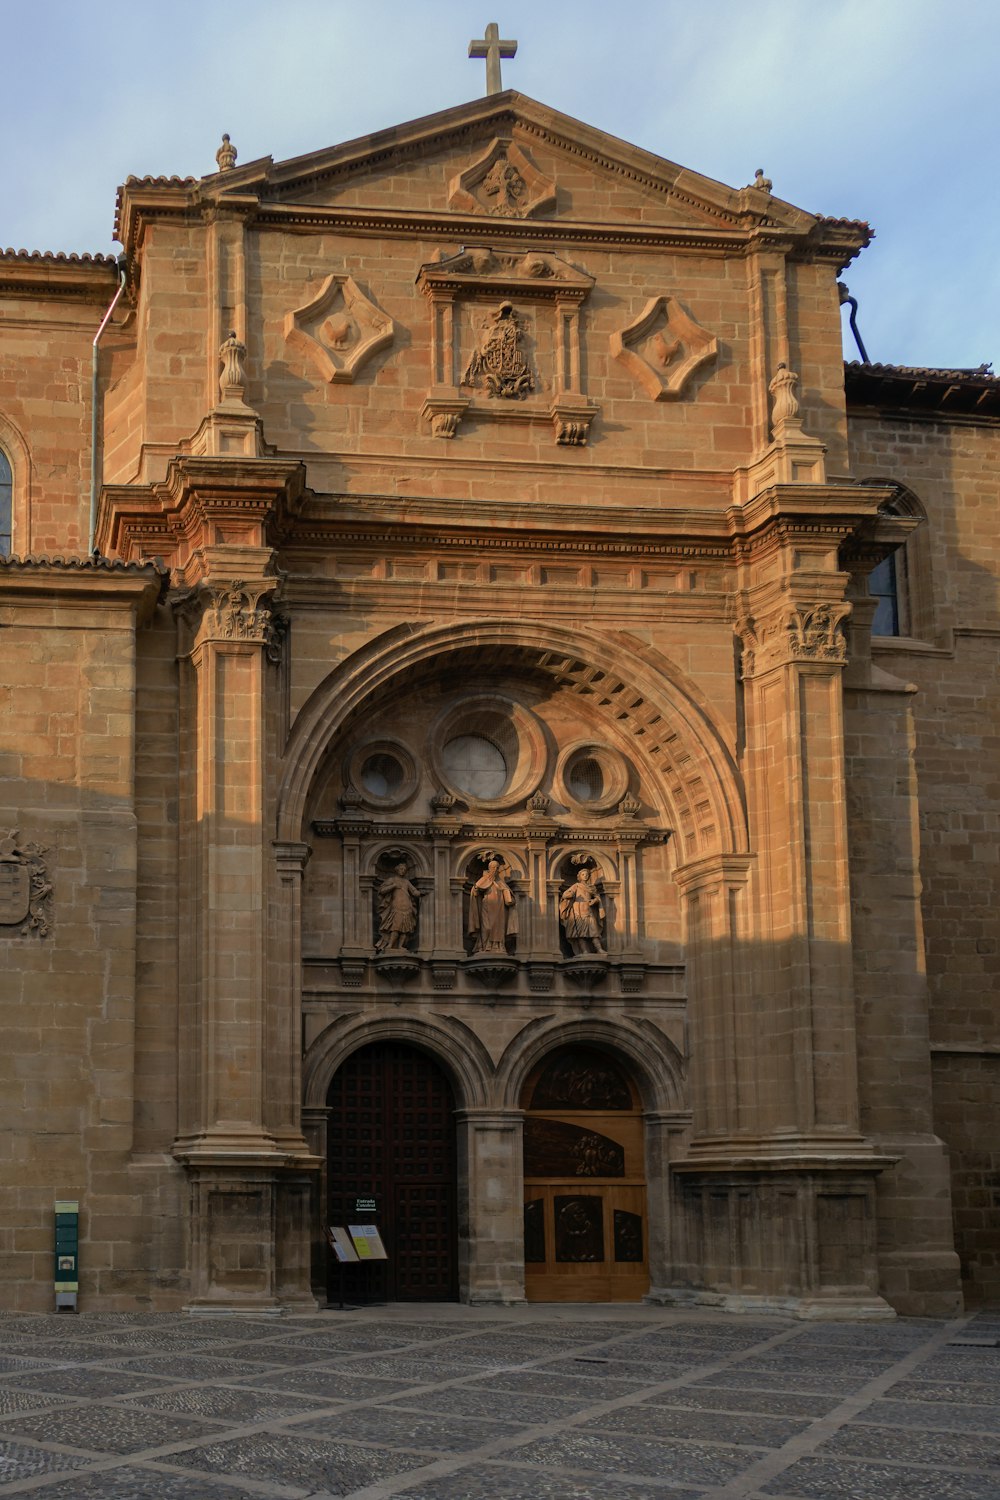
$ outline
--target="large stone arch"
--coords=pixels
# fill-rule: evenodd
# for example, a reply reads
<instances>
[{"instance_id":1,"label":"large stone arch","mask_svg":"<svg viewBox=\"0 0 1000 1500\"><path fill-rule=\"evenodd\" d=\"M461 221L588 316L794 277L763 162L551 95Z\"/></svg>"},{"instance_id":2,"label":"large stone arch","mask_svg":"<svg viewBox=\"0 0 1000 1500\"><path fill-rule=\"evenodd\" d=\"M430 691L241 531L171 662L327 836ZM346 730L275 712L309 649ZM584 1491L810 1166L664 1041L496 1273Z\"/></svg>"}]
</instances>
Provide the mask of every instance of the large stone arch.
<instances>
[{"instance_id":1,"label":"large stone arch","mask_svg":"<svg viewBox=\"0 0 1000 1500\"><path fill-rule=\"evenodd\" d=\"M394 1013L357 1015L332 1021L308 1048L303 1061L303 1105L305 1109L320 1109L325 1105L330 1084L336 1071L349 1056L362 1047L378 1041L406 1042L427 1052L441 1065L452 1083L458 1109L481 1109L489 1100L492 1090L492 1063L486 1048L469 1028L456 1020Z\"/></svg>"},{"instance_id":2,"label":"large stone arch","mask_svg":"<svg viewBox=\"0 0 1000 1500\"><path fill-rule=\"evenodd\" d=\"M518 666L547 675L553 683L588 699L592 707L634 737L636 749L658 779L676 823L678 865L714 855L747 851L747 820L742 780L719 724L698 688L666 656L624 632L601 633L539 621L512 622L492 620L439 625L399 626L374 639L337 666L317 688L300 711L287 744L277 801L276 836L280 841L301 839L309 792L333 738L360 709L396 679L467 658L481 672Z\"/></svg>"},{"instance_id":3,"label":"large stone arch","mask_svg":"<svg viewBox=\"0 0 1000 1500\"><path fill-rule=\"evenodd\" d=\"M650 1113L676 1113L684 1109L684 1068L681 1054L665 1034L647 1023L593 1016L584 1016L565 1020L551 1019L531 1023L510 1042L497 1066L495 1084L498 1107L519 1110L523 1085L534 1067L548 1054L566 1045L584 1043L610 1052L626 1065L638 1086L644 1109Z\"/></svg>"}]
</instances>

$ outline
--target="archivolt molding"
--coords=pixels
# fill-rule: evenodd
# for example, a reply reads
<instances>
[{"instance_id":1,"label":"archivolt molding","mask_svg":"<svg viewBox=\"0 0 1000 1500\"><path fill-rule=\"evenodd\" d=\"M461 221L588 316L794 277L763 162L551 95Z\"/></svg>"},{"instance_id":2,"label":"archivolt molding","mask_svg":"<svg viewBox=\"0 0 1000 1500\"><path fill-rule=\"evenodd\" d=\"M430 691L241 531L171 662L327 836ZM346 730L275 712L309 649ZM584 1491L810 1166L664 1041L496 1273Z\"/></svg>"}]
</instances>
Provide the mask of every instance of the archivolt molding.
<instances>
[{"instance_id":1,"label":"archivolt molding","mask_svg":"<svg viewBox=\"0 0 1000 1500\"><path fill-rule=\"evenodd\" d=\"M397 678L407 678L438 657L443 665L461 650L475 649L477 670L484 675L503 668L546 673L555 684L581 696L630 736L636 752L659 778L679 832L678 863L716 852L742 852L749 846L742 780L720 731L695 688L664 656L624 633L596 637L576 627L491 620L438 626L401 626L372 641L341 664L317 688L298 716L287 746L277 805L277 838L300 839L309 792L333 738L350 717Z\"/></svg>"},{"instance_id":2,"label":"archivolt molding","mask_svg":"<svg viewBox=\"0 0 1000 1500\"><path fill-rule=\"evenodd\" d=\"M403 1042L424 1049L444 1068L455 1090L457 1109L483 1108L491 1101L494 1066L487 1050L473 1031L453 1018L406 1016L395 1013L384 1015L356 1015L332 1022L313 1042L303 1059L303 1108L321 1108L325 1105L331 1080L347 1058L362 1047L381 1041Z\"/></svg>"},{"instance_id":3,"label":"archivolt molding","mask_svg":"<svg viewBox=\"0 0 1000 1500\"><path fill-rule=\"evenodd\" d=\"M519 1109L523 1086L533 1069L549 1052L573 1044L589 1044L614 1055L624 1063L638 1085L645 1110L671 1112L684 1108L685 1099L683 1059L675 1046L663 1032L648 1023L589 1016L563 1021L548 1017L529 1024L508 1045L496 1068L495 1101L498 1108ZM650 1031L655 1032L655 1045L651 1045Z\"/></svg>"}]
</instances>

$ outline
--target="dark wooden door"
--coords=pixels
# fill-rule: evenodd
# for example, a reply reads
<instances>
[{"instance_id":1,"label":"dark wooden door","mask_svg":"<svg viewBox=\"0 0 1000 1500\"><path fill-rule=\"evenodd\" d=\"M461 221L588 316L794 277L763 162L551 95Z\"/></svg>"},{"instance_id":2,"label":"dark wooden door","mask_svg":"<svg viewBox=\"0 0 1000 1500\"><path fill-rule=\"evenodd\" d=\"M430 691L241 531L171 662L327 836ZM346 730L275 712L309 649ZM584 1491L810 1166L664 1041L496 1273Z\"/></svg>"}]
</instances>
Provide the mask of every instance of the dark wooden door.
<instances>
[{"instance_id":1,"label":"dark wooden door","mask_svg":"<svg viewBox=\"0 0 1000 1500\"><path fill-rule=\"evenodd\" d=\"M375 1220L387 1249L389 1261L344 1268L344 1291L348 1300L453 1300L457 1297L455 1107L451 1087L443 1072L427 1054L401 1043L387 1042L365 1047L352 1055L334 1077L328 1096L328 1222L334 1226L356 1222L355 1199L375 1198ZM334 1262L330 1267L330 1296L339 1296L339 1273Z\"/></svg>"}]
</instances>

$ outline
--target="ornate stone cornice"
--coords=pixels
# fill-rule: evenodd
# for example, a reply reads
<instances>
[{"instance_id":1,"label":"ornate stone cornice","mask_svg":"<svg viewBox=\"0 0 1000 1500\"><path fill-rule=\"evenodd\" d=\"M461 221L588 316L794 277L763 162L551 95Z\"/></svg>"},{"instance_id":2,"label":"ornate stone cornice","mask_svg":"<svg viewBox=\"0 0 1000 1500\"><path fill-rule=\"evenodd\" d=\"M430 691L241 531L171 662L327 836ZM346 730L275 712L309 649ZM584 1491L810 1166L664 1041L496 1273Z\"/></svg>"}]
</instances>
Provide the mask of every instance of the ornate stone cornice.
<instances>
[{"instance_id":1,"label":"ornate stone cornice","mask_svg":"<svg viewBox=\"0 0 1000 1500\"><path fill-rule=\"evenodd\" d=\"M287 534L302 503L305 487L305 465L295 460L179 456L170 462L165 481L147 486L106 486L102 491L97 530L97 546L130 561L158 555L175 568L182 568L196 551L219 545L259 548L277 545Z\"/></svg>"}]
</instances>

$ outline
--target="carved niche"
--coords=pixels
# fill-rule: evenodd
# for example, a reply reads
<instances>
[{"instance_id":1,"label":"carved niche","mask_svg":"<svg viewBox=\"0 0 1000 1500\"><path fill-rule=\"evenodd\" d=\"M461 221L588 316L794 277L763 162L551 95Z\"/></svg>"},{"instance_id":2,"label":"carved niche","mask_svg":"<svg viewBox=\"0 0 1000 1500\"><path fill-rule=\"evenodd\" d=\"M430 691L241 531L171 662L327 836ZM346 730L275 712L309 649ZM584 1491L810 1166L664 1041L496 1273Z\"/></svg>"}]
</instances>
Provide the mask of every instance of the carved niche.
<instances>
[{"instance_id":1,"label":"carved niche","mask_svg":"<svg viewBox=\"0 0 1000 1500\"><path fill-rule=\"evenodd\" d=\"M0 835L0 935L12 935L9 929L16 929L20 936L36 935L44 938L50 933L52 885L45 856L50 851L37 843L22 841L16 829Z\"/></svg>"},{"instance_id":2,"label":"carved niche","mask_svg":"<svg viewBox=\"0 0 1000 1500\"><path fill-rule=\"evenodd\" d=\"M431 305L431 352L433 385L424 402L423 413L435 437L454 438L464 417L551 422L557 444L584 446L597 408L581 387L580 310L595 280L553 254L536 251L504 252L482 246L439 257L421 267L416 281Z\"/></svg>"},{"instance_id":3,"label":"carved niche","mask_svg":"<svg viewBox=\"0 0 1000 1500\"><path fill-rule=\"evenodd\" d=\"M394 321L363 293L350 275L335 273L327 277L316 297L285 315L284 330L286 341L306 355L327 382L350 383L369 360L379 351L392 343L395 333Z\"/></svg>"},{"instance_id":4,"label":"carved niche","mask_svg":"<svg viewBox=\"0 0 1000 1500\"><path fill-rule=\"evenodd\" d=\"M702 366L715 360L718 350L717 338L699 325L673 296L664 295L650 299L637 318L610 336L611 355L623 365L651 399L658 401L680 398L694 373Z\"/></svg>"},{"instance_id":5,"label":"carved niche","mask_svg":"<svg viewBox=\"0 0 1000 1500\"><path fill-rule=\"evenodd\" d=\"M526 151L510 139L495 138L485 152L451 180L449 187L449 208L460 212L521 219L551 211L556 206L555 183L539 171Z\"/></svg>"}]
</instances>

